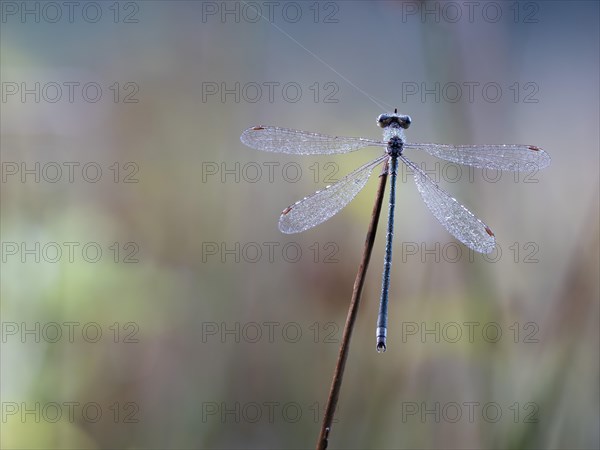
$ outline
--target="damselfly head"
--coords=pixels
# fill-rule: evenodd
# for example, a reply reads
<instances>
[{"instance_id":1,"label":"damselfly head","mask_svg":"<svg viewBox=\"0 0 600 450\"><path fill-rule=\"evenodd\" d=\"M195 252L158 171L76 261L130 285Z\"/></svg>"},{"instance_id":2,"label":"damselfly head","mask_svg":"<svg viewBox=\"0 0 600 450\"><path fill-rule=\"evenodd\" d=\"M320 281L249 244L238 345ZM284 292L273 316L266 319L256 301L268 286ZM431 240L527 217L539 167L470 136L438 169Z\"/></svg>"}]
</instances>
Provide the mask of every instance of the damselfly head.
<instances>
[{"instance_id":1,"label":"damselfly head","mask_svg":"<svg viewBox=\"0 0 600 450\"><path fill-rule=\"evenodd\" d=\"M393 127L399 127L405 129L409 128L411 121L410 116L406 115L401 115L396 112L392 113L385 113L380 115L377 120L377 124L382 128Z\"/></svg>"}]
</instances>

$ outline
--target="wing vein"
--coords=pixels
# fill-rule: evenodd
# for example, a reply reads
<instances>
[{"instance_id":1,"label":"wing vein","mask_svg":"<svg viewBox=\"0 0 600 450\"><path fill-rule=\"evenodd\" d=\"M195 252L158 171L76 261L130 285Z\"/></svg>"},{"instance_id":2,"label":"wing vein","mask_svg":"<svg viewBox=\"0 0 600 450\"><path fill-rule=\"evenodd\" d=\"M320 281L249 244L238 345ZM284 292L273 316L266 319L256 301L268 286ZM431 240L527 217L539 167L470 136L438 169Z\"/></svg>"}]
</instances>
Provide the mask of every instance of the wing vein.
<instances>
[{"instance_id":1,"label":"wing vein","mask_svg":"<svg viewBox=\"0 0 600 450\"><path fill-rule=\"evenodd\" d=\"M263 126L258 126L247 129L243 132L240 139L246 145L254 149L270 152L279 153L303 155L330 154L348 153L369 146L385 146L386 144L380 141L363 138L332 136L316 133L277 127Z\"/></svg>"},{"instance_id":2,"label":"wing vein","mask_svg":"<svg viewBox=\"0 0 600 450\"><path fill-rule=\"evenodd\" d=\"M287 234L298 233L319 225L332 217L347 205L365 186L373 169L387 158L387 153L357 169L337 182L299 201L285 209L279 219L279 230Z\"/></svg>"},{"instance_id":3,"label":"wing vein","mask_svg":"<svg viewBox=\"0 0 600 450\"><path fill-rule=\"evenodd\" d=\"M463 205L437 185L424 171L411 161L400 155L403 162L413 170L415 183L423 200L436 219L456 238L470 248L478 252L485 253L491 253L495 246L495 238L490 228Z\"/></svg>"},{"instance_id":4,"label":"wing vein","mask_svg":"<svg viewBox=\"0 0 600 450\"><path fill-rule=\"evenodd\" d=\"M518 171L528 171L545 168L550 164L551 158L545 151L535 146L511 144L499 145L469 145L457 146L441 144L407 143L404 147L408 149L422 150L435 157L458 164L487 169Z\"/></svg>"}]
</instances>

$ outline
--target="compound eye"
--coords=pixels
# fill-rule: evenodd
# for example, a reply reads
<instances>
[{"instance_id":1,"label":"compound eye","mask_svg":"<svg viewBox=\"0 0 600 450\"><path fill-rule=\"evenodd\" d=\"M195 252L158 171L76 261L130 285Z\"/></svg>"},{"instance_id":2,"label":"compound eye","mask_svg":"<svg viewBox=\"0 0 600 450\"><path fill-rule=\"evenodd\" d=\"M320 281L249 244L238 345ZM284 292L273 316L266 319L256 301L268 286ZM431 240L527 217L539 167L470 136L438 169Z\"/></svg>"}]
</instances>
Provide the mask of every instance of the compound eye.
<instances>
[{"instance_id":1,"label":"compound eye","mask_svg":"<svg viewBox=\"0 0 600 450\"><path fill-rule=\"evenodd\" d=\"M378 117L377 122L377 124L381 127L385 127L389 125L390 117L390 116L386 114L382 114Z\"/></svg>"}]
</instances>

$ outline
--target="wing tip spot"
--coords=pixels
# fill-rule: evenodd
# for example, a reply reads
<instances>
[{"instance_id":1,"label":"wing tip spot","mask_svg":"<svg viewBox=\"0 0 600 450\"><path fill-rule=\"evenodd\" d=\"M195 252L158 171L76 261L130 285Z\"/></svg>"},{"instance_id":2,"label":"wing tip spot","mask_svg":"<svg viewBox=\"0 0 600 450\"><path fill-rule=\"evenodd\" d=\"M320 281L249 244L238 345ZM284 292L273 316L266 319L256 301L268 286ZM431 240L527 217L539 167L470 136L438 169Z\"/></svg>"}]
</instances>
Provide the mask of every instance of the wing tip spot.
<instances>
[{"instance_id":1,"label":"wing tip spot","mask_svg":"<svg viewBox=\"0 0 600 450\"><path fill-rule=\"evenodd\" d=\"M485 229L486 233L490 236L493 237L495 236L491 229L490 228L486 226Z\"/></svg>"},{"instance_id":2,"label":"wing tip spot","mask_svg":"<svg viewBox=\"0 0 600 450\"><path fill-rule=\"evenodd\" d=\"M261 126L256 126L252 128L251 129L251 130L256 131L264 130L265 128Z\"/></svg>"},{"instance_id":3,"label":"wing tip spot","mask_svg":"<svg viewBox=\"0 0 600 450\"><path fill-rule=\"evenodd\" d=\"M528 146L529 150L536 151L540 151L541 149L542 148L535 146L532 145Z\"/></svg>"},{"instance_id":4,"label":"wing tip spot","mask_svg":"<svg viewBox=\"0 0 600 450\"><path fill-rule=\"evenodd\" d=\"M292 206L289 206L282 211L282 215L286 215L292 210Z\"/></svg>"}]
</instances>

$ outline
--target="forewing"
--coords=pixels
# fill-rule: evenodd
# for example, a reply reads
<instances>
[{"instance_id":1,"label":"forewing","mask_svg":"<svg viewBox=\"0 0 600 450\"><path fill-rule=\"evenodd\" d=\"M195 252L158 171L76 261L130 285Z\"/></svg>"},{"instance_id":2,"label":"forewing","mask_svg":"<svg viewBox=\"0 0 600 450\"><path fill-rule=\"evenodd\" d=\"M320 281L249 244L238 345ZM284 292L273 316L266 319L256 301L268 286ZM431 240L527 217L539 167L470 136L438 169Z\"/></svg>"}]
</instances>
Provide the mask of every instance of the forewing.
<instances>
[{"instance_id":1,"label":"forewing","mask_svg":"<svg viewBox=\"0 0 600 450\"><path fill-rule=\"evenodd\" d=\"M302 232L326 221L336 214L342 209L364 188L373 169L387 158L386 154L364 165L337 182L299 201L285 209L282 213L279 220L279 228L281 232L289 234Z\"/></svg>"},{"instance_id":2,"label":"forewing","mask_svg":"<svg viewBox=\"0 0 600 450\"><path fill-rule=\"evenodd\" d=\"M527 171L538 170L546 167L550 164L551 158L545 151L538 147L529 145L515 145L511 144L499 145L486 145L458 146L439 144L424 144L406 143L403 148L422 150L441 159L459 164L482 168L516 171Z\"/></svg>"},{"instance_id":3,"label":"forewing","mask_svg":"<svg viewBox=\"0 0 600 450\"><path fill-rule=\"evenodd\" d=\"M490 228L466 208L442 189L421 169L415 164L401 156L402 160L414 171L414 177L418 190L427 206L439 222L456 238L470 248L481 253L491 253L496 245L494 235Z\"/></svg>"},{"instance_id":4,"label":"forewing","mask_svg":"<svg viewBox=\"0 0 600 450\"><path fill-rule=\"evenodd\" d=\"M243 132L240 139L246 145L252 148L270 152L303 155L330 154L347 153L368 146L386 146L384 142L361 138L329 136L322 134L290 129L284 128L265 126L257 126L248 129Z\"/></svg>"}]
</instances>

